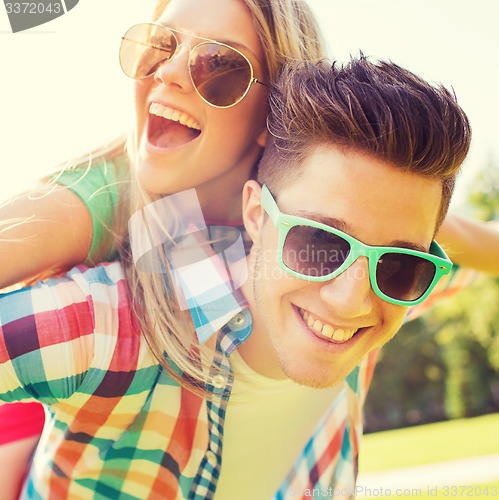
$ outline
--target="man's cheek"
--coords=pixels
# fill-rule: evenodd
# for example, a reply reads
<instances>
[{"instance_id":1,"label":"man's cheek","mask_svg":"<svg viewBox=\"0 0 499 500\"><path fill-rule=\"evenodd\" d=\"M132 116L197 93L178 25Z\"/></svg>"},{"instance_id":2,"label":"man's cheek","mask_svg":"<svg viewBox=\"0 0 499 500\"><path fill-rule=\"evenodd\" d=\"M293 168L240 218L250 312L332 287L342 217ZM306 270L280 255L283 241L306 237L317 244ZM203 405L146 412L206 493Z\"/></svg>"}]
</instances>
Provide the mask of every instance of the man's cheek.
<instances>
[{"instance_id":1,"label":"man's cheek","mask_svg":"<svg viewBox=\"0 0 499 500\"><path fill-rule=\"evenodd\" d=\"M387 343L395 337L400 330L403 324L406 314L407 308L400 306L393 305L389 305L388 308L396 308L396 310L392 311L382 325L384 328L383 334L379 336L379 339L376 346L381 347Z\"/></svg>"}]
</instances>

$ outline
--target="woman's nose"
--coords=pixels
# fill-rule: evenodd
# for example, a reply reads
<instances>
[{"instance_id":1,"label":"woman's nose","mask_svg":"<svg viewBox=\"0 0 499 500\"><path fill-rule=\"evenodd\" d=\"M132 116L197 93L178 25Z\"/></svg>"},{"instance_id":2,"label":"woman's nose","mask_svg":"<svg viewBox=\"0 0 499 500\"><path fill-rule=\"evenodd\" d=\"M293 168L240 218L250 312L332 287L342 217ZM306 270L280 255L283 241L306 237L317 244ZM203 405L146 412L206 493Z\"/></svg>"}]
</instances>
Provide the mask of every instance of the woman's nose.
<instances>
[{"instance_id":1,"label":"woman's nose","mask_svg":"<svg viewBox=\"0 0 499 500\"><path fill-rule=\"evenodd\" d=\"M172 58L160 64L160 65L154 74L154 79L157 83L161 83L167 86L173 86L180 90L186 91L193 90L192 83L189 72L189 63L190 47L180 43Z\"/></svg>"}]
</instances>

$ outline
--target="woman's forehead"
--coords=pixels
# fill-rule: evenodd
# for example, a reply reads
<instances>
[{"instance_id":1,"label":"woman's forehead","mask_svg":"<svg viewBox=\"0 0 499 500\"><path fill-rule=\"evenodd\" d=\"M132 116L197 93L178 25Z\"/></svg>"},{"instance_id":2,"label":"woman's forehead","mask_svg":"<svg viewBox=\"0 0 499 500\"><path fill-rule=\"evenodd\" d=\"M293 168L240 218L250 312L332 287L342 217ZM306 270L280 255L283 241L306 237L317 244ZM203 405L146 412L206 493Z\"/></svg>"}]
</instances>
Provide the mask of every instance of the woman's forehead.
<instances>
[{"instance_id":1,"label":"woman's forehead","mask_svg":"<svg viewBox=\"0 0 499 500\"><path fill-rule=\"evenodd\" d=\"M266 61L261 41L255 27L252 13L244 0L171 0L160 3L165 6L156 22L191 34L236 46L240 50L247 51L255 57L254 62L258 61L262 64Z\"/></svg>"}]
</instances>

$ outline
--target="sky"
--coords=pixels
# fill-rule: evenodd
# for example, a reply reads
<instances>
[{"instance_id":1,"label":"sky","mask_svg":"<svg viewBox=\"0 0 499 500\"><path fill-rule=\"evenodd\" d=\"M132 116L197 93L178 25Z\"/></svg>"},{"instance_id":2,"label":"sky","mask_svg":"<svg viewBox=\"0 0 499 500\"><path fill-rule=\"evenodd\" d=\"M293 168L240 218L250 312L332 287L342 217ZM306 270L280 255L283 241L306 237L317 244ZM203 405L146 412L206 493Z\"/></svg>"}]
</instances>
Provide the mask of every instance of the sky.
<instances>
[{"instance_id":1,"label":"sky","mask_svg":"<svg viewBox=\"0 0 499 500\"><path fill-rule=\"evenodd\" d=\"M65 15L51 22L23 32L12 34L5 10L0 7L0 53L2 57L0 99L0 151L3 167L0 172L0 200L13 195L38 177L52 170L60 164L126 132L132 121L131 81L121 73L117 56L121 35L133 24L147 20L152 0L80 0L77 6ZM495 156L499 165L499 142L496 138L495 122L499 114L497 83L499 79L499 30L494 26L499 18L499 0L418 0L308 0L319 19L334 58L344 61L361 50L367 55L381 59L389 59L417 73L427 79L453 88L460 103L470 117L474 135L472 149L458 184L456 207L462 204L474 176Z\"/></svg>"}]
</instances>

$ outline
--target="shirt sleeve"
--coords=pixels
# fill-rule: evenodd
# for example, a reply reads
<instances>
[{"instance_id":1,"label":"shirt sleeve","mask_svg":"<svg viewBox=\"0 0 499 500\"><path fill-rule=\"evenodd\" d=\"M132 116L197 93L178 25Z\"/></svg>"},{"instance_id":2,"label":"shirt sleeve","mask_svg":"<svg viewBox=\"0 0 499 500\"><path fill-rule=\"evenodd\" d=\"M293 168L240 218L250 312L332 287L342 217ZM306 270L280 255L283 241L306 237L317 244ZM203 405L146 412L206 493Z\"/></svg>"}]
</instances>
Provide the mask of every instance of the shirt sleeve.
<instances>
[{"instance_id":1,"label":"shirt sleeve","mask_svg":"<svg viewBox=\"0 0 499 500\"><path fill-rule=\"evenodd\" d=\"M0 446L4 444L15 442L34 436L39 436L42 432L45 419L44 410L42 405L37 403L14 403L10 404L0 404Z\"/></svg>"},{"instance_id":2,"label":"shirt sleeve","mask_svg":"<svg viewBox=\"0 0 499 500\"><path fill-rule=\"evenodd\" d=\"M364 405L372 380L376 366L378 361L381 348L377 348L370 352L364 359L360 366L359 375L359 380L360 394L362 405Z\"/></svg>"},{"instance_id":3,"label":"shirt sleeve","mask_svg":"<svg viewBox=\"0 0 499 500\"><path fill-rule=\"evenodd\" d=\"M55 278L39 283L34 286L0 296L0 400L5 402L38 400L43 403L52 404L73 394L83 381L91 363L94 353L94 312L91 295L82 286L82 279L78 282L73 279L70 273L60 278ZM72 274L81 277L81 271L76 267Z\"/></svg>"},{"instance_id":4,"label":"shirt sleeve","mask_svg":"<svg viewBox=\"0 0 499 500\"><path fill-rule=\"evenodd\" d=\"M115 248L110 243L109 229L112 225L115 209L118 201L119 187L119 169L126 168L126 161L124 157L115 162L101 158L94 163L81 165L63 171L53 178L54 181L73 191L85 204L91 216L93 228L93 237L91 247L86 262L91 263L114 259L116 254Z\"/></svg>"}]
</instances>

